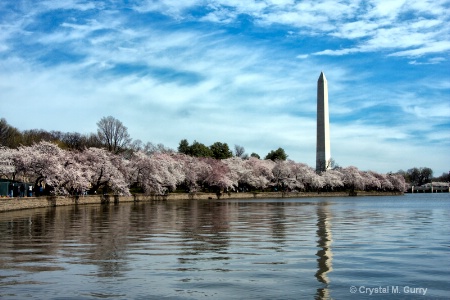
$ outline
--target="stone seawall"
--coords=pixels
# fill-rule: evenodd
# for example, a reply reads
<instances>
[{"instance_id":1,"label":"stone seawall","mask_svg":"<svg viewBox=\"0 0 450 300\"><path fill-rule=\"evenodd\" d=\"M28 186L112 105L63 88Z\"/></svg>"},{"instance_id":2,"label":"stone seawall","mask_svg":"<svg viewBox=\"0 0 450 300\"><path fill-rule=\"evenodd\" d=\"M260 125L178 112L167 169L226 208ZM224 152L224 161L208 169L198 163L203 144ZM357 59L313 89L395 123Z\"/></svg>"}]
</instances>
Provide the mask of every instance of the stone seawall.
<instances>
[{"instance_id":1,"label":"stone seawall","mask_svg":"<svg viewBox=\"0 0 450 300\"><path fill-rule=\"evenodd\" d=\"M0 198L0 212L25 209L49 207L73 205L118 203L123 202L145 201L166 200L199 200L218 199L217 195L213 193L197 193L193 194L185 193L173 193L161 196L157 195L149 196L140 194L129 196L121 196L113 195L68 197L60 196L34 197L12 198ZM229 199L254 199L277 198L296 198L319 197L344 197L349 196L349 192L333 192L313 193L293 192L289 193L273 192L249 193L233 193L220 194L220 199L224 200ZM357 196L382 196L403 195L403 193L385 192L357 192Z\"/></svg>"}]
</instances>

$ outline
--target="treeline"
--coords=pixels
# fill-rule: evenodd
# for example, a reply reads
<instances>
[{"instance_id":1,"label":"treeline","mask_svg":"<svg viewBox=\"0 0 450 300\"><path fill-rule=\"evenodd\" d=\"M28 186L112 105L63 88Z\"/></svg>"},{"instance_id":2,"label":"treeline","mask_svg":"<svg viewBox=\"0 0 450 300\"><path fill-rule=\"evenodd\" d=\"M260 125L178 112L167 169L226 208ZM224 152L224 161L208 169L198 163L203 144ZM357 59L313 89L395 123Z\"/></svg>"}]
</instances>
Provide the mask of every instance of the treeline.
<instances>
[{"instance_id":1,"label":"treeline","mask_svg":"<svg viewBox=\"0 0 450 300\"><path fill-rule=\"evenodd\" d=\"M97 125L97 133L82 134L75 132L48 131L40 129L25 130L21 131L9 124L4 118L0 119L0 145L9 148L16 149L21 146L29 146L44 141L55 143L61 148L65 150L76 150L80 151L91 147L104 148L116 154L128 154L138 151L142 151L148 154L155 152L173 153L177 151L161 144L154 144L150 142L145 143L138 139L134 140L130 137L127 127L120 121L111 116L101 118ZM216 142L208 147L202 143L195 141L190 145L186 138L179 142L178 152L188 155L198 157L209 157L217 159L225 159L235 156L240 157L245 159L251 157L261 158L257 153L246 154L243 146L234 145L234 154L227 143ZM286 160L288 156L281 147L276 150L271 150L265 157L265 159L277 159Z\"/></svg>"},{"instance_id":2,"label":"treeline","mask_svg":"<svg viewBox=\"0 0 450 300\"><path fill-rule=\"evenodd\" d=\"M103 146L100 141L97 134L92 133L90 134L82 134L75 132L48 131L40 129L34 129L21 131L7 122L3 117L0 121L0 145L10 148L16 149L21 146L29 146L44 141L55 143L63 149L82 150L87 147L101 147Z\"/></svg>"},{"instance_id":3,"label":"treeline","mask_svg":"<svg viewBox=\"0 0 450 300\"><path fill-rule=\"evenodd\" d=\"M206 175L200 176L201 180L195 180L195 184L177 180L175 185L169 184L163 180L153 180L159 188L149 187L145 188L146 184L137 180L124 179L126 189L117 189L117 184L112 184L103 178L91 182L82 188L91 192L101 189L107 189L109 185L116 186L116 191L125 192L128 188L141 189L146 192L157 193L168 190L183 189L189 190L203 188L209 189L224 188L237 190L242 189L257 189L272 188L310 190L318 190L353 189L348 178L344 180L344 174L348 168L342 168L336 165L323 178L324 174L308 175L310 183L306 179L307 184L298 184L301 177L297 171L284 171L284 180L272 173L279 172L281 164L289 164L292 169L300 169L309 174L315 171L303 164L287 161L288 156L282 148L270 151L262 160L257 153L246 154L243 146L235 145L233 152L226 143L217 142L209 146L196 141L191 144L185 139L181 140L177 150L166 147L162 144L144 143L140 140L133 140L130 136L126 127L118 120L109 116L101 119L97 124L97 133L82 134L75 132L66 133L58 131L32 130L20 131L7 123L5 119L0 119L0 145L2 149L3 157L1 162L3 170L0 175L12 179L22 176L33 180L37 184L50 181L43 176L34 171L35 167L28 167L16 157L26 153L35 152L36 157L40 155L45 156L41 151L30 150L43 145L47 142L57 146L64 153L63 157L73 156L79 162L83 161L81 153L90 153L102 150L102 156L107 157L114 163L124 160L128 164L136 161L137 157L146 157L150 159L170 157L183 165L189 159L201 165L206 163L210 166L206 169L211 170L220 165L223 172L230 172L234 169L227 163L224 167L222 162L235 161L240 161L245 167L252 162L259 161L265 165L269 172L264 173L266 185L257 185L244 179L230 180L233 184L216 184L205 179ZM421 185L432 180L432 170L428 168L414 168L407 171L400 171L395 174L387 175L377 174L380 185L376 180L371 183L365 179L363 184L355 184L354 188L380 190L402 190L401 184L391 185L387 184L388 178L399 175L403 177L403 182L409 182L415 185ZM320 183L333 173L337 180L333 183ZM362 172L357 170L362 177L371 177L376 172ZM63 189L63 193L73 193L73 188ZM72 159L67 159L65 165L74 165ZM128 170L123 174L124 178L135 171ZM235 178L241 177L234 175L225 176ZM295 173L296 179L291 178ZM190 177L184 174L185 179ZM449 175L444 173L442 177ZM15 157L11 162L11 157Z\"/></svg>"},{"instance_id":4,"label":"treeline","mask_svg":"<svg viewBox=\"0 0 450 300\"><path fill-rule=\"evenodd\" d=\"M401 170L396 173L400 174L400 175L404 176L406 182L413 186L420 186L432 182L432 181L437 182L450 182L450 172L444 173L440 176L436 177L433 177L433 172L431 168L425 167L421 167L419 168L415 167L405 171Z\"/></svg>"},{"instance_id":5,"label":"treeline","mask_svg":"<svg viewBox=\"0 0 450 300\"><path fill-rule=\"evenodd\" d=\"M394 174L382 174L360 171L355 167L339 168L318 174L309 166L289 160L264 160L253 157L246 159L234 156L226 159L216 159L209 157L196 157L177 152L167 153L158 151L148 154L141 151L134 152L130 155L115 154L104 148L89 147L81 151L65 150L53 143L44 141L30 146L21 146L16 149L0 147L0 175L9 179L25 182L33 182L34 187L41 189L46 193L55 195L113 193L127 195L133 192L142 192L148 194L159 195L175 191L180 191L194 193L200 191L214 192L219 194L224 192L257 191L280 191L284 192L297 191L348 191L353 192L357 190L374 191L405 191L405 182L403 176Z\"/></svg>"},{"instance_id":6,"label":"treeline","mask_svg":"<svg viewBox=\"0 0 450 300\"><path fill-rule=\"evenodd\" d=\"M230 149L227 143L216 142L209 147L195 140L191 146L185 138L179 142L178 152L191 156L198 157L210 157L216 159L225 159L230 158L234 156L239 157L245 159L252 157L260 159L260 155L254 152L249 155L245 152L245 148L239 145L235 145L234 154ZM266 155L264 159L277 160L286 160L288 156L283 148L280 147L276 150L272 150Z\"/></svg>"}]
</instances>

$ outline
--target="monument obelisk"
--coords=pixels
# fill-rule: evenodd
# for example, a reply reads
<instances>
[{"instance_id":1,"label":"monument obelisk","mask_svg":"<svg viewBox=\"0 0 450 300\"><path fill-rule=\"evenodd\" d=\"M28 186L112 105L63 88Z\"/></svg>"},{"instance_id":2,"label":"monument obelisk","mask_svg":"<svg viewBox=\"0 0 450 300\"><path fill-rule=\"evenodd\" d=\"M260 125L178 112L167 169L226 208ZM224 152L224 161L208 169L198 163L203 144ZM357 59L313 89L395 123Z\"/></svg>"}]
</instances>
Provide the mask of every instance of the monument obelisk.
<instances>
[{"instance_id":1,"label":"monument obelisk","mask_svg":"<svg viewBox=\"0 0 450 300\"><path fill-rule=\"evenodd\" d=\"M316 153L316 172L320 172L325 171L330 168L330 161L331 157L330 148L329 117L328 100L328 87L326 77L322 71L318 79L317 88L317 130Z\"/></svg>"}]
</instances>

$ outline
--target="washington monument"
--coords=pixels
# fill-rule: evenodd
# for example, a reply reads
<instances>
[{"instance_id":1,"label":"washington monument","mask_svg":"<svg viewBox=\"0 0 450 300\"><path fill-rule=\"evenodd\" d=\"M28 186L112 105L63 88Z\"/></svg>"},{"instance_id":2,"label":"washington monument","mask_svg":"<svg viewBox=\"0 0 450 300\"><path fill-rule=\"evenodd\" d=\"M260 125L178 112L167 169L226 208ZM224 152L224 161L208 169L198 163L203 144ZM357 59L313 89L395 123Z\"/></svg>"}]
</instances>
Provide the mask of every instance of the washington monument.
<instances>
[{"instance_id":1,"label":"washington monument","mask_svg":"<svg viewBox=\"0 0 450 300\"><path fill-rule=\"evenodd\" d=\"M317 130L316 153L316 172L320 172L325 171L330 168L330 162L331 158L330 147L329 119L328 98L328 90L327 81L325 76L322 71L318 79L317 88Z\"/></svg>"}]
</instances>

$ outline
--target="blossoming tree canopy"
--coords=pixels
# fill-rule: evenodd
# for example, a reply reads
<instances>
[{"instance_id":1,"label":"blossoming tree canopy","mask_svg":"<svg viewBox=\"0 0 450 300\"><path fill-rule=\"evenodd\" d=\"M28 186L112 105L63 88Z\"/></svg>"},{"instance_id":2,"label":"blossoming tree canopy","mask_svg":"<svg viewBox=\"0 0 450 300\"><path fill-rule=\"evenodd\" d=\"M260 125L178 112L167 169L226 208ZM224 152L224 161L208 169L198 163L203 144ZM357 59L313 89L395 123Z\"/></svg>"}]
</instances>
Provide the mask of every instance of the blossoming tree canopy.
<instances>
[{"instance_id":1,"label":"blossoming tree canopy","mask_svg":"<svg viewBox=\"0 0 450 300\"><path fill-rule=\"evenodd\" d=\"M184 154L164 151L156 151L148 152L138 151L116 154L106 149L93 147L82 150L64 150L49 142L41 142L30 146L20 146L17 150L0 146L0 174L4 177L32 182L36 185L45 185L50 193L63 195L84 192L95 193L100 190L104 192L129 195L131 186L139 187L145 194L165 194L180 188L190 192L196 192L204 190L225 191L260 190L276 188L283 191L332 191L345 189L356 190L405 191L405 181L403 175L381 174L371 171L363 172L354 167L340 168L326 171L318 174L309 166L289 160L262 160L255 157L232 157L224 159L215 159L211 157L197 157Z\"/></svg>"},{"instance_id":2,"label":"blossoming tree canopy","mask_svg":"<svg viewBox=\"0 0 450 300\"><path fill-rule=\"evenodd\" d=\"M13 161L14 150L4 147L0 147L0 176L10 177L14 172L15 174L15 167Z\"/></svg>"},{"instance_id":3,"label":"blossoming tree canopy","mask_svg":"<svg viewBox=\"0 0 450 300\"><path fill-rule=\"evenodd\" d=\"M129 195L129 186L125 177L126 168L122 157L113 154L105 149L95 148L90 148L78 153L77 159L82 166L83 170L86 174L87 179L88 179L91 192L94 192L101 188L110 188L113 192L126 195Z\"/></svg>"}]
</instances>

